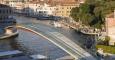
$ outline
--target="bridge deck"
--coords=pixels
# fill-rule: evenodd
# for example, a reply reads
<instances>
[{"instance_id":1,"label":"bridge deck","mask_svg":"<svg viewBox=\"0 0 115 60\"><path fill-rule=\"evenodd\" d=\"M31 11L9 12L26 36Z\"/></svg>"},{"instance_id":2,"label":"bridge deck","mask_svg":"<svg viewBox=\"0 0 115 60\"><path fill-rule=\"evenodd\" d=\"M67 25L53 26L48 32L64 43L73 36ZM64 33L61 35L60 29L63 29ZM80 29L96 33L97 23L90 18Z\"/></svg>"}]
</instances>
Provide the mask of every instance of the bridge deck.
<instances>
[{"instance_id":1,"label":"bridge deck","mask_svg":"<svg viewBox=\"0 0 115 60\"><path fill-rule=\"evenodd\" d=\"M26 24L21 26L24 27L36 32L36 33L40 34L44 37L48 39L48 40L52 42L58 46L71 55L75 58L77 59L77 58L81 60L96 60L93 56L80 47L80 46L76 44L68 38L62 34L58 32L54 29L47 27L44 26L39 24L33 24L35 25L31 24Z\"/></svg>"}]
</instances>

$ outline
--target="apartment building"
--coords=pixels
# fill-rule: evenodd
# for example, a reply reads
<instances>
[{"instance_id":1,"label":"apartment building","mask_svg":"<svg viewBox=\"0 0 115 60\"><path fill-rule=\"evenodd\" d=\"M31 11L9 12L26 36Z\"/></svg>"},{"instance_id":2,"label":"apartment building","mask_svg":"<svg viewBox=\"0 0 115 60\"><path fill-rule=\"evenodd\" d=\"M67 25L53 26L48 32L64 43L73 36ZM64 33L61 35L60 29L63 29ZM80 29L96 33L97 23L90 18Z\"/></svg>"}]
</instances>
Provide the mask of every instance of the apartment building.
<instances>
[{"instance_id":1,"label":"apartment building","mask_svg":"<svg viewBox=\"0 0 115 60\"><path fill-rule=\"evenodd\" d=\"M70 0L72 1L68 0L34 0L24 3L24 6L23 3L19 3L20 5L19 4L20 7L17 6L17 8L21 8L25 7L25 10L23 10L27 13L31 13L33 15L34 14L35 15L40 14L44 14L57 16L66 17L70 17L70 13L71 9L77 6L78 8L79 6L80 5L78 4L83 3L84 0L80 1L82 0L76 1L78 0Z\"/></svg>"},{"instance_id":2,"label":"apartment building","mask_svg":"<svg viewBox=\"0 0 115 60\"><path fill-rule=\"evenodd\" d=\"M80 6L78 5L80 4L72 3L63 3L59 5L56 5L56 7L54 15L56 16L69 17L70 17L70 13L72 8Z\"/></svg>"},{"instance_id":3,"label":"apartment building","mask_svg":"<svg viewBox=\"0 0 115 60\"><path fill-rule=\"evenodd\" d=\"M9 6L10 6L16 9L23 9L24 7L24 3L20 2L9 2Z\"/></svg>"},{"instance_id":4,"label":"apartment building","mask_svg":"<svg viewBox=\"0 0 115 60\"><path fill-rule=\"evenodd\" d=\"M55 7L55 6L48 5L47 3L36 1L31 1L33 2L29 2L25 4L25 10L23 10L27 13L34 15L53 15L53 14L55 10L54 11Z\"/></svg>"},{"instance_id":5,"label":"apartment building","mask_svg":"<svg viewBox=\"0 0 115 60\"><path fill-rule=\"evenodd\" d=\"M54 12L55 14L55 8L57 7L49 5L45 3L42 5L37 7L36 12L39 14L52 15L53 15Z\"/></svg>"},{"instance_id":6,"label":"apartment building","mask_svg":"<svg viewBox=\"0 0 115 60\"><path fill-rule=\"evenodd\" d=\"M25 1L19 0L21 1L17 0L18 1L13 0L9 2L9 5L15 9L18 9L17 13L18 12L21 10L25 13L32 14L33 15L42 14L51 15L65 17L70 17L70 13L71 9L75 7L79 7L80 4L85 2L85 0L23 0Z\"/></svg>"}]
</instances>

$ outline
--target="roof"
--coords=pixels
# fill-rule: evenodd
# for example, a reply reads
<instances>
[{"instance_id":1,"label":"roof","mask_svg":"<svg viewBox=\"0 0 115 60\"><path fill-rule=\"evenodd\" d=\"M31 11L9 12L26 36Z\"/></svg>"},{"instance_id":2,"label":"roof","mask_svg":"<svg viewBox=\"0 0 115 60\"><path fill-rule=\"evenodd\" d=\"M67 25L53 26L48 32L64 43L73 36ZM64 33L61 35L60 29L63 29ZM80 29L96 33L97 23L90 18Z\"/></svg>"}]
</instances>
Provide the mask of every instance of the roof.
<instances>
[{"instance_id":1,"label":"roof","mask_svg":"<svg viewBox=\"0 0 115 60\"><path fill-rule=\"evenodd\" d=\"M53 6L56 5L64 5L73 4L77 4L79 2L76 0L49 0L45 1L47 0L42 1L40 0L33 0L28 2L30 3L39 4L37 3L42 4L46 3Z\"/></svg>"},{"instance_id":2,"label":"roof","mask_svg":"<svg viewBox=\"0 0 115 60\"><path fill-rule=\"evenodd\" d=\"M51 1L47 3L50 5L70 5L77 4L79 2L75 0L54 0L56 1Z\"/></svg>"}]
</instances>

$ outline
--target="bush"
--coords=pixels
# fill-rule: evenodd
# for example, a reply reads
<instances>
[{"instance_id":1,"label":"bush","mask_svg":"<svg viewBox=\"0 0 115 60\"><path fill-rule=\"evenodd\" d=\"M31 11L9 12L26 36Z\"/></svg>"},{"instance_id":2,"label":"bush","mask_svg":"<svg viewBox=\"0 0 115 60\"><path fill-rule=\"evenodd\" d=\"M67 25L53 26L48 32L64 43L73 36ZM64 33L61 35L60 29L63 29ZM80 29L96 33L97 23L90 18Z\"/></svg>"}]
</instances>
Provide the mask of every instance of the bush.
<instances>
[{"instance_id":1,"label":"bush","mask_svg":"<svg viewBox=\"0 0 115 60\"><path fill-rule=\"evenodd\" d=\"M102 48L105 53L108 53L115 54L115 46L110 46L100 45L96 45L97 50L98 48Z\"/></svg>"},{"instance_id":2,"label":"bush","mask_svg":"<svg viewBox=\"0 0 115 60\"><path fill-rule=\"evenodd\" d=\"M107 46L109 45L110 37L109 36L105 36L104 45L108 45Z\"/></svg>"}]
</instances>

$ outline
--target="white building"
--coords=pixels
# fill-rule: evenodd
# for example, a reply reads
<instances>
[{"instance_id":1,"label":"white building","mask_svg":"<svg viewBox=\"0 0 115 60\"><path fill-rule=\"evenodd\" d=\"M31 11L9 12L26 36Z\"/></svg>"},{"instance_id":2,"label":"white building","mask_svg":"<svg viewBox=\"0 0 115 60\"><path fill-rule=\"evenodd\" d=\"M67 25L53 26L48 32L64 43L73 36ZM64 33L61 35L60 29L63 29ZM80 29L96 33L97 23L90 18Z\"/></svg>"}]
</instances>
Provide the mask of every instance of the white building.
<instances>
[{"instance_id":1,"label":"white building","mask_svg":"<svg viewBox=\"0 0 115 60\"><path fill-rule=\"evenodd\" d=\"M43 4L43 5L37 7L36 12L40 13L39 14L52 15L53 15L54 11L55 13L55 9L56 7L55 6L51 6L47 4Z\"/></svg>"},{"instance_id":2,"label":"white building","mask_svg":"<svg viewBox=\"0 0 115 60\"><path fill-rule=\"evenodd\" d=\"M12 0L10 1L8 1L7 4L8 5L13 8L14 11L17 12L21 12L21 11L24 7L24 3L20 1L16 0L18 1Z\"/></svg>"},{"instance_id":3,"label":"white building","mask_svg":"<svg viewBox=\"0 0 115 60\"><path fill-rule=\"evenodd\" d=\"M17 9L23 9L24 7L24 3L20 2L9 2L9 6Z\"/></svg>"},{"instance_id":4,"label":"white building","mask_svg":"<svg viewBox=\"0 0 115 60\"><path fill-rule=\"evenodd\" d=\"M45 3L39 4L41 3L34 2L36 3L26 3L25 6L25 12L33 15L33 14L36 15L40 14L45 15L53 15L54 11L55 13L55 9L56 7L55 6L51 6Z\"/></svg>"}]
</instances>

